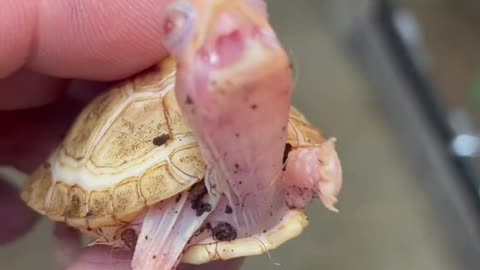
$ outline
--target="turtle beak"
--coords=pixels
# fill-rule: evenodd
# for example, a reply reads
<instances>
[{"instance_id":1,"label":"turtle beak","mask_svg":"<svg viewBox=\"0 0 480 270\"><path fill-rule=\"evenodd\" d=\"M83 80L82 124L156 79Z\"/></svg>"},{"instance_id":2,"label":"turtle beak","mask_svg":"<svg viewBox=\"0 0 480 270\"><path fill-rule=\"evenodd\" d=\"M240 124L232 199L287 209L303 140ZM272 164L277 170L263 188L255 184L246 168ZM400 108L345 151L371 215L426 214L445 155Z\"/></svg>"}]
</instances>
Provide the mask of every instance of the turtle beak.
<instances>
[{"instance_id":1,"label":"turtle beak","mask_svg":"<svg viewBox=\"0 0 480 270\"><path fill-rule=\"evenodd\" d=\"M276 36L265 15L256 7L243 0L230 0L218 1L212 0L209 9L205 10L205 0L195 0L195 8L202 9L202 14L208 14L199 22L197 35L194 44L196 55L205 66L218 70L223 69L237 68L241 66L252 68L252 63L266 62L276 58L281 53L283 57L284 52Z\"/></svg>"}]
</instances>

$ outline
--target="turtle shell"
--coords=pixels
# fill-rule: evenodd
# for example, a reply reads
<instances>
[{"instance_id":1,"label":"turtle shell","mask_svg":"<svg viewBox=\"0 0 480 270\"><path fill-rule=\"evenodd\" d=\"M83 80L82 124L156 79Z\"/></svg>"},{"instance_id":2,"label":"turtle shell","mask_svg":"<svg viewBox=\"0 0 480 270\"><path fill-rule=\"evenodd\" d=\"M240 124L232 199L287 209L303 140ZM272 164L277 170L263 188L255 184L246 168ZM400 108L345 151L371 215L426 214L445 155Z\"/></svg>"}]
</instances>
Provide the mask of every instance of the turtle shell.
<instances>
[{"instance_id":1,"label":"turtle shell","mask_svg":"<svg viewBox=\"0 0 480 270\"><path fill-rule=\"evenodd\" d=\"M57 221L63 221L74 227L89 229L128 223L151 205L182 192L203 178L206 168L195 140L189 128L184 122L174 94L175 72L175 62L171 59L166 59L157 66L120 84L99 96L83 110L76 120L63 141L52 154L49 159L32 174L22 193L22 197L32 209Z\"/></svg>"},{"instance_id":2,"label":"turtle shell","mask_svg":"<svg viewBox=\"0 0 480 270\"><path fill-rule=\"evenodd\" d=\"M96 240L91 244L105 244L118 247L133 246L126 234L131 231L137 237L136 219L140 219L149 206L187 191L195 184L203 180L207 169L194 136L183 118L174 94L175 74L175 62L168 57L155 67L116 86L94 99L79 115L63 141L53 152L47 161L32 174L22 192L22 198L32 209L56 221L64 222ZM189 247L182 258L183 262L200 264L215 260L262 254L299 235L308 223L306 216L302 210L290 210L280 224L263 234L232 241L222 241L212 245L207 243L210 239ZM309 146L323 143L325 139L293 105L290 111L286 152L290 147Z\"/></svg>"}]
</instances>

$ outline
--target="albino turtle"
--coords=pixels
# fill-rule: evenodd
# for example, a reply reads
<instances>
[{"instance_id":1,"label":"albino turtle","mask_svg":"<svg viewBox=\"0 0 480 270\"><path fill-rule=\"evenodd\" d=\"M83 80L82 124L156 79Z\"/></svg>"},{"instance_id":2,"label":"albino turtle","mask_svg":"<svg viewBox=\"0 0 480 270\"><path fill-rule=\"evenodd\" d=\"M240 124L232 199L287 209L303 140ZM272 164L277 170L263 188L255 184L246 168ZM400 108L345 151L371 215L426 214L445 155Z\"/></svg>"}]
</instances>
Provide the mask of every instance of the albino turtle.
<instances>
[{"instance_id":1,"label":"albino turtle","mask_svg":"<svg viewBox=\"0 0 480 270\"><path fill-rule=\"evenodd\" d=\"M32 209L57 221L62 221L94 238L94 242L135 250L132 266L136 269L173 269L180 262L200 264L216 260L262 254L299 235L308 222L303 210L316 194L332 210L342 183L340 163L334 148L334 139L326 140L290 103L291 77L288 59L270 27L261 7L239 0L175 1L165 14L164 42L173 57L164 59L159 65L125 81L96 98L78 117L64 140L45 163L34 171L21 196Z\"/></svg>"}]
</instances>

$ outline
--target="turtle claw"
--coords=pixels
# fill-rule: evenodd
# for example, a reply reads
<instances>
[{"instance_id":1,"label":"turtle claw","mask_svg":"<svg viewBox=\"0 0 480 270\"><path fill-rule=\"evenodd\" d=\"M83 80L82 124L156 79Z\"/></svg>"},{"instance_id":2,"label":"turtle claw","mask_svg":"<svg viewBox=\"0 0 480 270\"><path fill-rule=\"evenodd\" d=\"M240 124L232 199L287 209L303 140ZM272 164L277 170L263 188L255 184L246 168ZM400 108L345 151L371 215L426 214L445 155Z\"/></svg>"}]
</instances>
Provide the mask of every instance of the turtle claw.
<instances>
[{"instance_id":1,"label":"turtle claw","mask_svg":"<svg viewBox=\"0 0 480 270\"><path fill-rule=\"evenodd\" d=\"M326 194L324 195L320 194L320 199L321 201L327 209L333 212L337 213L340 211L334 206L338 201L338 200L335 195L334 197L332 194Z\"/></svg>"}]
</instances>

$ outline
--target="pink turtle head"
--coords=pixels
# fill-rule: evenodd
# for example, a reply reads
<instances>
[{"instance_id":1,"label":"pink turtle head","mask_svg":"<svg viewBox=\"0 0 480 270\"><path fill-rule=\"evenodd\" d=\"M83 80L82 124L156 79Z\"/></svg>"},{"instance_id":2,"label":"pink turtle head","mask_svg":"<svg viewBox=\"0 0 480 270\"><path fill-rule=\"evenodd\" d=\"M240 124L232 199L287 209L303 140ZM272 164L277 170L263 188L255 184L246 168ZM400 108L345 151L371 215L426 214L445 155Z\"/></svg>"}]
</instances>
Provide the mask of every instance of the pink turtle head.
<instances>
[{"instance_id":1,"label":"pink turtle head","mask_svg":"<svg viewBox=\"0 0 480 270\"><path fill-rule=\"evenodd\" d=\"M267 19L265 7L261 5L262 1L228 0L177 0L167 7L163 20L163 42L170 54L179 61L183 62L200 61L209 68L216 69L237 67L243 63L250 63L255 60L259 63L275 58L276 53L284 54Z\"/></svg>"},{"instance_id":2,"label":"pink turtle head","mask_svg":"<svg viewBox=\"0 0 480 270\"><path fill-rule=\"evenodd\" d=\"M212 194L224 194L232 211L233 225L237 230L239 237L259 233L265 229L273 226L285 215L280 209L285 206L280 177L282 173L282 159L286 141L292 88L291 65L287 54L276 36L267 16L265 2L258 0L176 0L167 8L163 21L163 43L177 63L175 94L183 116L190 125L200 147L204 159L210 171L204 182Z\"/></svg>"},{"instance_id":3,"label":"pink turtle head","mask_svg":"<svg viewBox=\"0 0 480 270\"><path fill-rule=\"evenodd\" d=\"M163 21L163 44L178 63L178 77L177 96L181 101L198 102L206 108L214 102L219 103L223 96L230 91L242 90L239 85L246 85L272 78L271 74L282 73L284 77L290 77L290 73L288 57L277 38L266 16L266 11L262 1L254 0L179 0L173 2L166 10ZM197 113L202 113L202 108L197 108Z\"/></svg>"}]
</instances>

